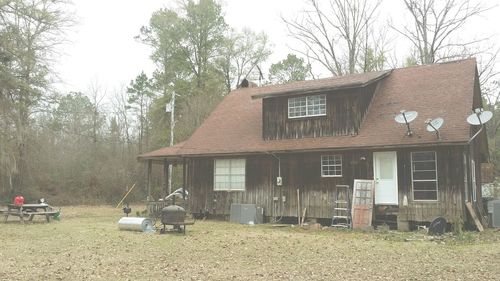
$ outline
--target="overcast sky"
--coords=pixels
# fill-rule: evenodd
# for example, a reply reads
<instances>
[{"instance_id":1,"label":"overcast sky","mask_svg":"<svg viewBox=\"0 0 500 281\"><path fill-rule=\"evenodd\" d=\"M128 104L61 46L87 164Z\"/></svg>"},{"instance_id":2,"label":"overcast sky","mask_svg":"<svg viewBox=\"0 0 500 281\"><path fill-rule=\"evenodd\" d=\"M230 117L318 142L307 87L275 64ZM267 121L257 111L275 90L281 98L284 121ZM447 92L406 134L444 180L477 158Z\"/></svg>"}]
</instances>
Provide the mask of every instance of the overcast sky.
<instances>
[{"instance_id":1,"label":"overcast sky","mask_svg":"<svg viewBox=\"0 0 500 281\"><path fill-rule=\"evenodd\" d=\"M79 91L86 92L91 83L97 83L104 89L111 92L125 86L143 70L149 74L153 71L153 66L149 58L151 51L148 47L135 40L134 36L138 35L140 27L147 24L152 13L163 7L173 7L176 1L146 0L73 0L74 4L75 18L77 23L68 34L70 43L64 45L62 53L56 68L62 83L56 86L62 91ZM226 22L232 27L239 29L247 27L257 32L264 31L272 41L273 47L273 54L269 59L263 70L267 69L269 65L283 59L290 51L289 46L297 44L286 36L285 27L280 18L281 14L288 16L296 15L303 7L303 0L227 0L223 1ZM497 45L500 46L500 0L489 0L483 2L496 7L485 13L483 17L475 19L464 33L473 36L477 34L486 34L493 35ZM380 17L390 16L396 24L401 24L405 21L402 16L403 4L401 0L384 0ZM407 49L402 42L393 48Z\"/></svg>"}]
</instances>

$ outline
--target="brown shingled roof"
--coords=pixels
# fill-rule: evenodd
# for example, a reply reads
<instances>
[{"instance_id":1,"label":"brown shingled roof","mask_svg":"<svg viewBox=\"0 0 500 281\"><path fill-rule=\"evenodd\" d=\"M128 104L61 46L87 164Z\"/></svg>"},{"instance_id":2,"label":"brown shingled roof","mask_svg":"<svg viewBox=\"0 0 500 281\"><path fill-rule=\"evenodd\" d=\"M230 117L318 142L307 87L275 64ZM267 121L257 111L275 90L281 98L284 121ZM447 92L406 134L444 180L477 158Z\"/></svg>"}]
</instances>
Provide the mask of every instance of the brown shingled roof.
<instances>
[{"instance_id":1,"label":"brown shingled roof","mask_svg":"<svg viewBox=\"0 0 500 281\"><path fill-rule=\"evenodd\" d=\"M162 158L166 156L175 156L180 155L179 151L183 146L185 143L185 141L176 144L172 146L160 148L160 149L145 153L142 154L137 157L140 159L151 159Z\"/></svg>"},{"instance_id":2,"label":"brown shingled roof","mask_svg":"<svg viewBox=\"0 0 500 281\"><path fill-rule=\"evenodd\" d=\"M385 71L380 71L334 77L312 80L295 82L284 84L261 87L253 89L252 98L264 98L282 95L287 95L311 93L330 90L347 89L347 88L362 87L375 82L390 74L391 70L383 70Z\"/></svg>"},{"instance_id":3,"label":"brown shingled roof","mask_svg":"<svg viewBox=\"0 0 500 281\"><path fill-rule=\"evenodd\" d=\"M329 149L345 149L369 147L411 146L411 145L464 143L468 141L470 136L470 128L465 118L471 113L473 96L474 82L476 75L476 63L474 59L396 69L391 72L368 73L332 79L322 79L321 82L309 81L277 86L238 89L233 91L222 101L205 121L185 143L177 148L158 150L147 154L151 156L185 155L232 154L298 151ZM262 99L252 98L256 96L264 97L266 94L307 89L309 84L325 83L338 83L339 79L352 82L353 78L365 82L382 76L358 135L263 141L262 136ZM407 137L405 126L394 121L394 116L403 109L418 111L419 115L411 125L414 136ZM440 131L441 140L437 140L435 135L426 131L425 119L443 117L445 121Z\"/></svg>"}]
</instances>

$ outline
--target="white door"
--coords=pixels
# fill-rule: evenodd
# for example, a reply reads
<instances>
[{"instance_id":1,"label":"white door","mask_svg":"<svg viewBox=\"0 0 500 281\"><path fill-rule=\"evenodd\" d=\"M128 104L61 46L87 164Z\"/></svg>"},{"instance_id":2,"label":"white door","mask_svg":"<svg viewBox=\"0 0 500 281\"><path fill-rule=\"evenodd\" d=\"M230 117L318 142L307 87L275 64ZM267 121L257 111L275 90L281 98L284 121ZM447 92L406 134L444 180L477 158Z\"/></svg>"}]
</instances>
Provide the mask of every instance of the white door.
<instances>
[{"instance_id":1,"label":"white door","mask_svg":"<svg viewBox=\"0 0 500 281\"><path fill-rule=\"evenodd\" d=\"M375 189L375 204L394 205L398 205L398 190L397 167L397 155L395 151L389 151L387 152L374 152L373 154Z\"/></svg>"}]
</instances>

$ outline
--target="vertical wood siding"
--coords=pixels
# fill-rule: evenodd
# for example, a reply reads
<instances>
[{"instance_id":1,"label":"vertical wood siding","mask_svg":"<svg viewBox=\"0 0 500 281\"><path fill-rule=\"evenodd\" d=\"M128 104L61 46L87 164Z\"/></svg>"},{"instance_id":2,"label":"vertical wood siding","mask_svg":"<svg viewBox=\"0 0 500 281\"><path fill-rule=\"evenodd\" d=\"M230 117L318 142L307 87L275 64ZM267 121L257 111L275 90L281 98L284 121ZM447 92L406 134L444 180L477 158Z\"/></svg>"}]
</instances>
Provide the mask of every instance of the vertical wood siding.
<instances>
[{"instance_id":1,"label":"vertical wood siding","mask_svg":"<svg viewBox=\"0 0 500 281\"><path fill-rule=\"evenodd\" d=\"M404 216L410 221L430 221L438 216L442 216L451 221L459 217L464 218L465 212L463 194L464 188L463 146L431 148L422 149L402 150L397 150L398 158L399 214ZM438 180L438 201L413 201L411 174L411 151L436 151L437 158ZM403 198L406 194L408 201L408 206L403 206Z\"/></svg>"},{"instance_id":2,"label":"vertical wood siding","mask_svg":"<svg viewBox=\"0 0 500 281\"><path fill-rule=\"evenodd\" d=\"M301 208L307 207L307 217L328 218L332 215L332 205L336 194L335 185L340 184L352 184L353 174L357 178L365 179L372 177L371 166L371 157L364 151L343 153L343 177L321 177L321 153L277 155L281 158L281 175L283 179L283 186L279 187L274 184L278 175L278 160L270 155L246 156L246 190L229 192L225 191L213 191L213 168L214 158L196 158L189 161L190 168L188 172L188 183L190 194L190 209L194 212L206 210L215 215L229 215L230 203L249 203L264 207L267 216L297 216L297 200L296 189L300 189ZM280 197L285 196L284 208L273 203L273 197ZM362 155L367 160L359 160ZM273 212L278 207L278 213ZM331 152L326 154L339 154Z\"/></svg>"},{"instance_id":3,"label":"vertical wood siding","mask_svg":"<svg viewBox=\"0 0 500 281\"><path fill-rule=\"evenodd\" d=\"M281 160L281 175L283 179L283 186L279 187L274 184L278 173L278 159L266 154L246 156L246 190L230 192L224 191L213 191L213 169L214 157L194 158L189 160L188 178L190 208L192 212L207 210L212 214L228 216L231 203L246 203L255 204L264 208L266 216L297 216L297 188L300 189L301 208L307 208L307 218L331 218L336 191L335 185L346 184L352 186L354 179L373 179L373 151L361 150L354 151L302 153L277 155ZM419 149L397 149L398 161L399 213L409 220L416 221L428 221L438 216L443 216L450 220L456 217L464 217L464 212L462 194L464 188L463 177L463 147L459 146ZM411 151L437 151L438 168L439 200L435 202L416 202L412 200L411 165ZM341 154L343 158L342 177L321 177L321 156L325 154ZM282 210L281 205L274 205L273 200L274 196L278 197L285 196L286 200ZM404 195L408 197L409 206L402 205Z\"/></svg>"},{"instance_id":4,"label":"vertical wood siding","mask_svg":"<svg viewBox=\"0 0 500 281\"><path fill-rule=\"evenodd\" d=\"M288 119L288 97L267 98L263 100L263 137L265 140L288 139L292 139L310 137L335 136L340 135L353 135L358 133L359 129L375 90L376 84L372 84L363 88L339 90L334 92L326 93L326 116L296 118Z\"/></svg>"}]
</instances>

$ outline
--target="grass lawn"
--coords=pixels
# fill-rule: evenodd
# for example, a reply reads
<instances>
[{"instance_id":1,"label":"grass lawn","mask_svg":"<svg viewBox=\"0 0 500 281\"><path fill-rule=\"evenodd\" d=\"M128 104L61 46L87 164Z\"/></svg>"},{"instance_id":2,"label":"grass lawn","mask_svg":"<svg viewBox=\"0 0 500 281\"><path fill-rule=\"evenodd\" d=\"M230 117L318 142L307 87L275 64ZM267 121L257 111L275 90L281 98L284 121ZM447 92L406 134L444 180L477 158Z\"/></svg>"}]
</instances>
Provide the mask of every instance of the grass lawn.
<instances>
[{"instance_id":1,"label":"grass lawn","mask_svg":"<svg viewBox=\"0 0 500 281\"><path fill-rule=\"evenodd\" d=\"M149 234L118 230L117 222L122 215L121 210L110 207L63 207L61 222L44 223L41 217L31 224L21 225L13 219L7 224L0 223L0 280L492 280L500 278L500 232L491 230L481 233L467 233L461 240L451 237L437 241L428 241L423 234L391 232L357 232L337 230L308 230L290 227L274 227L270 225L249 226L232 224L227 222L197 221L195 225L187 228L187 235L175 234ZM133 208L133 214L139 208Z\"/></svg>"}]
</instances>

